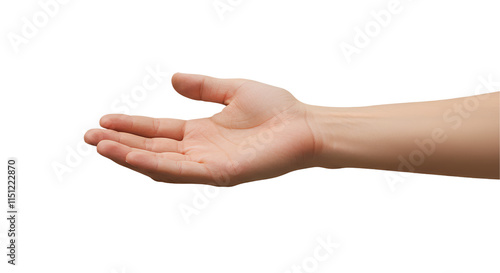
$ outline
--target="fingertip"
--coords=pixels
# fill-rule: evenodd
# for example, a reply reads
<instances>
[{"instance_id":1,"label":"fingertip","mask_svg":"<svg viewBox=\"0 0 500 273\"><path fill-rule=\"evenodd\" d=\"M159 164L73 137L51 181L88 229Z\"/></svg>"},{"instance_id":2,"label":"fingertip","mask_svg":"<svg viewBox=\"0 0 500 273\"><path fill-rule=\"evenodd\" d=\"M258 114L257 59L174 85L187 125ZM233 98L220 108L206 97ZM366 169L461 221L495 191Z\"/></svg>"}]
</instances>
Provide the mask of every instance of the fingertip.
<instances>
[{"instance_id":1,"label":"fingertip","mask_svg":"<svg viewBox=\"0 0 500 273\"><path fill-rule=\"evenodd\" d=\"M89 129L84 135L84 141L88 144L96 146L99 141L98 138L99 140L98 134L99 134L97 129Z\"/></svg>"},{"instance_id":2,"label":"fingertip","mask_svg":"<svg viewBox=\"0 0 500 273\"><path fill-rule=\"evenodd\" d=\"M98 153L105 156L108 156L112 154L122 153L122 151L124 147L126 148L127 146L111 140L107 140L106 139L99 141L100 142L96 145L97 151Z\"/></svg>"},{"instance_id":3,"label":"fingertip","mask_svg":"<svg viewBox=\"0 0 500 273\"><path fill-rule=\"evenodd\" d=\"M135 164L133 164L134 160L134 154L136 154L136 152L135 152L131 151L133 152L128 153L126 157L125 158L125 162L130 164L133 165Z\"/></svg>"},{"instance_id":4,"label":"fingertip","mask_svg":"<svg viewBox=\"0 0 500 273\"><path fill-rule=\"evenodd\" d=\"M142 161L144 156L142 153L133 151L129 153L128 153L125 158L125 161L129 164L134 165L132 166L137 166Z\"/></svg>"},{"instance_id":5,"label":"fingertip","mask_svg":"<svg viewBox=\"0 0 500 273\"><path fill-rule=\"evenodd\" d=\"M128 153L132 152L132 148L129 147L123 144L110 140L101 140L97 145L97 152L103 156L104 156L115 161L116 162L125 162L125 159Z\"/></svg>"},{"instance_id":6,"label":"fingertip","mask_svg":"<svg viewBox=\"0 0 500 273\"><path fill-rule=\"evenodd\" d=\"M99 122L100 126L105 128L109 127L109 126L111 122L109 115L106 115L102 117L101 118Z\"/></svg>"},{"instance_id":7,"label":"fingertip","mask_svg":"<svg viewBox=\"0 0 500 273\"><path fill-rule=\"evenodd\" d=\"M125 162L133 166L143 169L151 170L155 169L156 165L154 158L150 154L142 152L136 151L132 151L127 154L125 158Z\"/></svg>"},{"instance_id":8,"label":"fingertip","mask_svg":"<svg viewBox=\"0 0 500 273\"><path fill-rule=\"evenodd\" d=\"M173 74L171 79L172 83L173 85L175 81L176 82L177 79L183 75L183 73L179 72L177 72Z\"/></svg>"},{"instance_id":9,"label":"fingertip","mask_svg":"<svg viewBox=\"0 0 500 273\"><path fill-rule=\"evenodd\" d=\"M101 127L108 128L108 129L112 127L114 122L115 121L123 116L122 114L107 114L109 115L105 115L100 119L99 123Z\"/></svg>"},{"instance_id":10,"label":"fingertip","mask_svg":"<svg viewBox=\"0 0 500 273\"><path fill-rule=\"evenodd\" d=\"M113 144L112 141L107 140L103 140L99 142L98 142L96 146L97 150L98 153L104 156L106 156L112 148Z\"/></svg>"},{"instance_id":11,"label":"fingertip","mask_svg":"<svg viewBox=\"0 0 500 273\"><path fill-rule=\"evenodd\" d=\"M177 92L181 91L182 90L184 85L182 84L186 82L186 76L189 76L190 74L183 73L177 72L172 76L171 81L172 85Z\"/></svg>"}]
</instances>

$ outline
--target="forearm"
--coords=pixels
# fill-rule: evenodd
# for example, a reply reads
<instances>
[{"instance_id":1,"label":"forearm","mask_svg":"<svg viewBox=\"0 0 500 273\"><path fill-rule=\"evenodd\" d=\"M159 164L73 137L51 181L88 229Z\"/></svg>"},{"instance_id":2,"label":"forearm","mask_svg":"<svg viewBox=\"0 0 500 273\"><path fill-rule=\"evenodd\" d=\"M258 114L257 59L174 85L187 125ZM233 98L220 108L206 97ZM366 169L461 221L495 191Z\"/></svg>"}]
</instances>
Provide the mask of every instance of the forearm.
<instances>
[{"instance_id":1,"label":"forearm","mask_svg":"<svg viewBox=\"0 0 500 273\"><path fill-rule=\"evenodd\" d=\"M499 92L489 94L448 100L349 108L334 108L310 106L308 112L309 123L315 137L315 165L329 168L352 167L450 175L491 178L499 178Z\"/></svg>"}]
</instances>

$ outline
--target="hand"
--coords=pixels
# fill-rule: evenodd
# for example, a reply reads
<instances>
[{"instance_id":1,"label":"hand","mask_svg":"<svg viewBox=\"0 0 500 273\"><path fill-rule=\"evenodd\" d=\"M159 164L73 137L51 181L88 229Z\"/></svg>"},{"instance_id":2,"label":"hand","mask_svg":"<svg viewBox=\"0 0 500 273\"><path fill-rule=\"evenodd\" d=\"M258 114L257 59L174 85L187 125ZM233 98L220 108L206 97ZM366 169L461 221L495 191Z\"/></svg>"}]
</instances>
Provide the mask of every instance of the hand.
<instances>
[{"instance_id":1,"label":"hand","mask_svg":"<svg viewBox=\"0 0 500 273\"><path fill-rule=\"evenodd\" d=\"M107 115L101 118L100 125L107 129L91 129L85 135L85 140L88 144L96 145L99 153L121 165L146 175L157 181L176 183L198 183L222 186L231 186L250 181L275 177L297 169L313 166L314 149L315 141L307 120L307 106L297 100L286 90L250 80L236 79L219 79L198 75L176 73L172 79L173 88L182 95L192 99L219 103L227 105L222 111L208 118L192 120L163 119L115 114Z\"/></svg>"}]
</instances>

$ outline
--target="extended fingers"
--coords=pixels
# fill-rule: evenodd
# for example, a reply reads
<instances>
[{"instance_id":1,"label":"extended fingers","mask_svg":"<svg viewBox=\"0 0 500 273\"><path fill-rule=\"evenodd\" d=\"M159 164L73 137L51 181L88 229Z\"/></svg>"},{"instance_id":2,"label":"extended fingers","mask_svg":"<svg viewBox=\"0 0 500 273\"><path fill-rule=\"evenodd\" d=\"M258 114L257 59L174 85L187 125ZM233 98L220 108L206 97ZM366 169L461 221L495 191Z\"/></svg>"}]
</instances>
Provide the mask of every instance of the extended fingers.
<instances>
[{"instance_id":1,"label":"extended fingers","mask_svg":"<svg viewBox=\"0 0 500 273\"><path fill-rule=\"evenodd\" d=\"M108 140L106 140L101 142L97 145L97 149L98 153L110 159L116 163L123 166L148 176L151 175L147 171L131 165L126 162L125 159L127 155L132 149L130 147Z\"/></svg>"},{"instance_id":2,"label":"extended fingers","mask_svg":"<svg viewBox=\"0 0 500 273\"><path fill-rule=\"evenodd\" d=\"M193 183L210 183L212 182L209 174L203 163L186 160L188 158L175 160L172 156L165 156L161 154L138 150L137 151L133 151L127 154L126 158L126 162L131 165L149 172L158 174L166 178L165 181L168 182Z\"/></svg>"},{"instance_id":3,"label":"extended fingers","mask_svg":"<svg viewBox=\"0 0 500 273\"><path fill-rule=\"evenodd\" d=\"M105 140L111 140L128 146L134 148L146 150L154 152L174 152L181 153L180 141L172 139L166 138L147 138L135 135L129 133L119 132L113 130L99 129L91 129L85 134L84 138L87 143L93 145L97 145L100 141Z\"/></svg>"},{"instance_id":4,"label":"extended fingers","mask_svg":"<svg viewBox=\"0 0 500 273\"><path fill-rule=\"evenodd\" d=\"M110 159L116 163L148 176L156 180L172 180L170 177L171 173L162 172L162 167L158 170L147 165L148 164L134 162L130 163L127 159L129 155L134 153L145 154L149 157L156 157L173 162L182 162L187 159L186 155L171 152L161 153L156 153L133 148L127 146L120 143L109 140L103 140L97 144L97 150L99 154ZM161 177L164 179L159 179Z\"/></svg>"},{"instance_id":5,"label":"extended fingers","mask_svg":"<svg viewBox=\"0 0 500 273\"><path fill-rule=\"evenodd\" d=\"M187 156L183 154L174 152L166 152L158 153L130 147L126 145L114 141L108 140L103 140L98 143L97 148L98 153L114 161L122 163L127 163L126 158L129 153L134 152L141 152L156 156L157 155L163 158L174 160L186 160Z\"/></svg>"},{"instance_id":6,"label":"extended fingers","mask_svg":"<svg viewBox=\"0 0 500 273\"><path fill-rule=\"evenodd\" d=\"M178 153L169 152L161 153L157 153L129 147L123 144L109 140L101 140L97 146L97 151L102 155L121 165L129 168L149 176L158 181L186 183L211 183L210 175L202 163L195 162L189 160L188 156Z\"/></svg>"},{"instance_id":7,"label":"extended fingers","mask_svg":"<svg viewBox=\"0 0 500 273\"><path fill-rule=\"evenodd\" d=\"M185 120L163 118L161 119L138 116L131 116L120 114L110 114L102 117L100 121L100 125L105 128L117 131L129 133L145 137L165 137L181 141L184 135Z\"/></svg>"}]
</instances>

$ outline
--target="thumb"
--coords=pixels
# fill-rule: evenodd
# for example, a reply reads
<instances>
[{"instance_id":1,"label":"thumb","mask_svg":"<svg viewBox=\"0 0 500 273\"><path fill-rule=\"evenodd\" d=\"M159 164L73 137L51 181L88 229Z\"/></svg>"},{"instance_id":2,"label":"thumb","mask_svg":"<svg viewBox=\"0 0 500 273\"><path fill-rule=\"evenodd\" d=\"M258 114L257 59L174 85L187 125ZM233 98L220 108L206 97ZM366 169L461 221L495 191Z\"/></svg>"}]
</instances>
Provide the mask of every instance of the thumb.
<instances>
[{"instance_id":1,"label":"thumb","mask_svg":"<svg viewBox=\"0 0 500 273\"><path fill-rule=\"evenodd\" d=\"M221 79L200 75L193 74L175 73L172 78L172 84L175 90L180 94L186 97L196 100L200 100L219 103L226 105L230 103L236 91L241 85L247 81L242 79Z\"/></svg>"}]
</instances>

